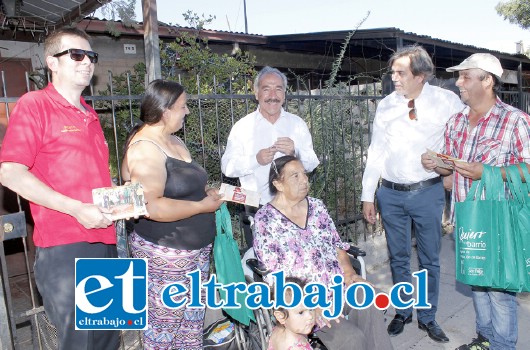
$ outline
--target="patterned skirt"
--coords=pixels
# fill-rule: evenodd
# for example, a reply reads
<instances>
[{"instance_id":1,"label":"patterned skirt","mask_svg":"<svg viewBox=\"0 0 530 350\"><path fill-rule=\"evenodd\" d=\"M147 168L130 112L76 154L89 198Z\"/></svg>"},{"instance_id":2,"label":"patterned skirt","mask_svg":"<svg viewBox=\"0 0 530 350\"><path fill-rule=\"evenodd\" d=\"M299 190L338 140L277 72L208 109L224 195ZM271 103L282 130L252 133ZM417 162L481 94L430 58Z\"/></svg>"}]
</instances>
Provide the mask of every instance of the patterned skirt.
<instances>
[{"instance_id":1,"label":"patterned skirt","mask_svg":"<svg viewBox=\"0 0 530 350\"><path fill-rule=\"evenodd\" d=\"M160 246L145 240L133 232L130 236L130 250L133 258L148 258L148 326L143 335L144 349L160 350L165 349L195 350L202 349L203 339L203 328L205 312L204 308L199 309L183 307L176 309L169 309L162 304L161 293L166 285L178 282L185 286L189 292L178 297L185 296L189 301L191 297L189 279L186 274L197 270L201 270L201 283L206 283L209 277L209 264L212 245L196 250L181 250ZM205 294L201 291L201 301L205 304Z\"/></svg>"}]
</instances>

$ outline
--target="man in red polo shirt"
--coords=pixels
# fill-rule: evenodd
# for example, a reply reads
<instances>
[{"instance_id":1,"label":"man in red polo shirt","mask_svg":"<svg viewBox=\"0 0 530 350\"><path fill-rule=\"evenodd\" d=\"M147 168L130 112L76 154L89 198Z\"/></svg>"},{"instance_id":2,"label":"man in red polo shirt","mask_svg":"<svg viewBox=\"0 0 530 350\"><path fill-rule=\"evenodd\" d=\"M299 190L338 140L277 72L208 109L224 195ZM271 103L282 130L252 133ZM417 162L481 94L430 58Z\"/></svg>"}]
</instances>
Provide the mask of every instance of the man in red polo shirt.
<instances>
[{"instance_id":1,"label":"man in red polo shirt","mask_svg":"<svg viewBox=\"0 0 530 350\"><path fill-rule=\"evenodd\" d=\"M35 275L38 289L42 296L47 316L56 327L60 349L117 349L119 345L119 333L115 331L75 331L75 258L117 258L115 230L111 220L105 215L105 210L92 204L92 188L112 186L108 163L109 151L96 112L81 98L81 94L91 80L98 57L91 49L88 34L75 28L62 28L51 34L45 41L44 50L47 66L51 72L52 82L43 90L30 92L21 97L13 110L0 153L0 182L29 201L32 215L35 223L33 238L36 246Z\"/></svg>"}]
</instances>

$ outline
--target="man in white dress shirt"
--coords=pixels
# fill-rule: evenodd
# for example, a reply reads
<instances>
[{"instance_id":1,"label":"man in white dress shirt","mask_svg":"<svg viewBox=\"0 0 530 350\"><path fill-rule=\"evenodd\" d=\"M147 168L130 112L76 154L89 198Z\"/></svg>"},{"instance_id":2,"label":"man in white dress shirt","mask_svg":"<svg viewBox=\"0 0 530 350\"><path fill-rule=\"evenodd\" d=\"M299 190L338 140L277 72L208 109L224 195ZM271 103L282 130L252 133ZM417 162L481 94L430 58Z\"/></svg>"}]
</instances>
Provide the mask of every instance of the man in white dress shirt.
<instances>
[{"instance_id":1,"label":"man in white dress shirt","mask_svg":"<svg viewBox=\"0 0 530 350\"><path fill-rule=\"evenodd\" d=\"M254 80L254 92L259 104L258 109L244 117L233 125L229 136L226 149L222 157L221 164L223 173L229 177L238 177L243 188L256 191L260 194L260 205L266 204L272 199L268 185L270 165L273 159L286 155L293 155L300 159L306 171L310 172L318 165L319 161L313 149L312 139L306 124L300 117L285 111L282 107L285 101L287 82L286 76L278 70L267 66L260 71Z\"/></svg>"},{"instance_id":2,"label":"man in white dress shirt","mask_svg":"<svg viewBox=\"0 0 530 350\"><path fill-rule=\"evenodd\" d=\"M439 282L440 273L439 254L441 243L442 214L445 201L445 196L441 178L435 173L426 171L421 164L421 154L430 149L438 152L442 149L445 124L452 115L462 110L464 106L457 95L448 90L429 85L427 81L433 76L434 67L429 54L420 46L408 46L396 52L389 60L395 91L379 103L373 125L373 132L362 184L363 216L370 223L375 223L374 193L377 198L386 235L392 274L394 284L401 282L411 282L410 256L411 252L411 228L414 224L420 270L428 269L428 302L432 304L431 309L418 309L418 327L426 331L431 339L443 343L450 341L435 320L438 302ZM396 315L387 328L389 334L394 337L402 332L406 323L412 322L412 308L396 310ZM382 186L376 191L379 180L382 176ZM402 295L403 300L411 299L409 295Z\"/></svg>"}]
</instances>

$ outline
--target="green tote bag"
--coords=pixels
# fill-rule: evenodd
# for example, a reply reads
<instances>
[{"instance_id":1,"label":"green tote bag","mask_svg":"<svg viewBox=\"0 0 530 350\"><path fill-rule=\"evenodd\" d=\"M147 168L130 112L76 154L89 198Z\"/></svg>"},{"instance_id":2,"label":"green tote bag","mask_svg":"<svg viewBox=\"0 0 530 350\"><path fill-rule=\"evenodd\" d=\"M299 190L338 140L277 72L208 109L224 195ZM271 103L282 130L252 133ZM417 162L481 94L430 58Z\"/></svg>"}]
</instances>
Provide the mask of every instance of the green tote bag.
<instances>
[{"instance_id":1,"label":"green tote bag","mask_svg":"<svg viewBox=\"0 0 530 350\"><path fill-rule=\"evenodd\" d=\"M518 166L511 166L506 168L509 181L510 189L515 199L519 204L516 208L516 219L519 229L515 238L516 255L517 263L516 267L519 273L520 281L520 291L530 292L530 199L529 195L530 191L530 175L525 164L522 164L521 168L526 182L524 184L521 179Z\"/></svg>"},{"instance_id":2,"label":"green tote bag","mask_svg":"<svg viewBox=\"0 0 530 350\"><path fill-rule=\"evenodd\" d=\"M230 215L225 202L220 207L216 212L216 228L217 232L213 249L215 270L218 282L224 285L241 282L245 284L245 279L238 245L233 237L231 221ZM253 313L245 304L247 293L243 293L237 292L236 300L241 306L241 308L222 308L232 318L248 326L251 320L255 321ZM226 301L226 292L221 288L219 292L221 300Z\"/></svg>"},{"instance_id":3,"label":"green tote bag","mask_svg":"<svg viewBox=\"0 0 530 350\"><path fill-rule=\"evenodd\" d=\"M505 271L504 261L501 266L500 250L501 248L500 235L512 228L509 211L509 206L504 194L504 186L498 170L485 165L481 180L474 181L466 199L462 202L455 203L456 280L469 285L502 288L506 288L501 276L501 271ZM484 191L486 193L485 198L481 198Z\"/></svg>"}]
</instances>

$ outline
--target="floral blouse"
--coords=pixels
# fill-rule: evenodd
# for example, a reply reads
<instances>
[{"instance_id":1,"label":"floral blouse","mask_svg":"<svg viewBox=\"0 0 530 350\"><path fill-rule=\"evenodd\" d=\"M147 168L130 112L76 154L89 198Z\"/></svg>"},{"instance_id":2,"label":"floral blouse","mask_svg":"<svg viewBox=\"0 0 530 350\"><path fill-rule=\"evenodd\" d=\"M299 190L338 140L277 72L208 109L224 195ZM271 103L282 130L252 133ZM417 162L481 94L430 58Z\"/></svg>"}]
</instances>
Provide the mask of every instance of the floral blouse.
<instances>
[{"instance_id":1,"label":"floral blouse","mask_svg":"<svg viewBox=\"0 0 530 350\"><path fill-rule=\"evenodd\" d=\"M257 257L266 267L270 272L284 271L286 277L297 277L310 282L316 282L331 286L333 275L344 274L338 263L336 248L345 250L349 249L349 244L342 242L333 222L321 200L309 197L305 197L308 203L308 211L305 227L300 227L287 218L277 209L269 203L262 207L255 215L254 222L255 226L254 249ZM268 283L272 282L272 279L266 279Z\"/></svg>"}]
</instances>

